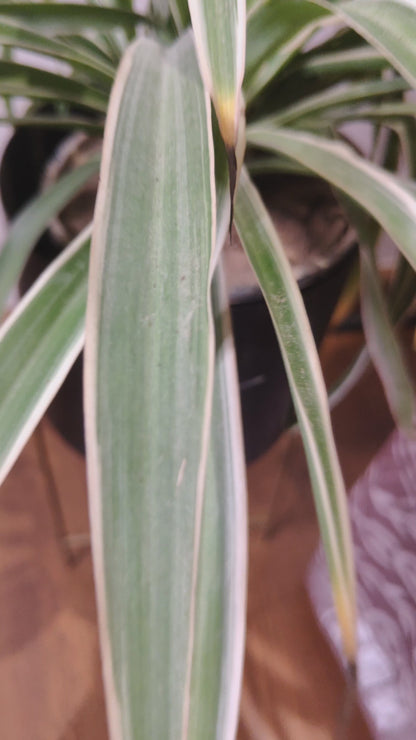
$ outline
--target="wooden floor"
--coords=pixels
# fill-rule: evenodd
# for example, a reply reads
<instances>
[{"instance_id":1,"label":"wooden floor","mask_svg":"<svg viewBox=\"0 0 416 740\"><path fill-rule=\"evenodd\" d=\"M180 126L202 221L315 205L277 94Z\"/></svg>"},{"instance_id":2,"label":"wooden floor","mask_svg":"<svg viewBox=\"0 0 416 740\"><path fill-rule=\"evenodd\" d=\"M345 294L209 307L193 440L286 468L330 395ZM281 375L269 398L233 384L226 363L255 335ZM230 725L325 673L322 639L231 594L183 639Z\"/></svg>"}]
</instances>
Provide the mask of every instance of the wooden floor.
<instances>
[{"instance_id":1,"label":"wooden floor","mask_svg":"<svg viewBox=\"0 0 416 740\"><path fill-rule=\"evenodd\" d=\"M45 420L26 448L0 492L0 738L8 740L107 740L102 692L90 552L87 538L88 526L84 464L81 458L66 446ZM305 570L319 540L303 454L297 436L286 435L248 471L250 495L250 562L247 649L239 740L320 740L334 738L346 688L341 673L315 622L304 585ZM343 470L348 486L360 475L393 426L376 378L371 371L333 415ZM334 377L338 369L345 366L360 341L356 335L337 335L327 339L322 352L327 375ZM62 525L49 499L48 470L40 462L44 443L49 451L71 541L62 540ZM358 712L344 738L363 740L371 736ZM69 544L77 558L71 563L65 550Z\"/></svg>"}]
</instances>

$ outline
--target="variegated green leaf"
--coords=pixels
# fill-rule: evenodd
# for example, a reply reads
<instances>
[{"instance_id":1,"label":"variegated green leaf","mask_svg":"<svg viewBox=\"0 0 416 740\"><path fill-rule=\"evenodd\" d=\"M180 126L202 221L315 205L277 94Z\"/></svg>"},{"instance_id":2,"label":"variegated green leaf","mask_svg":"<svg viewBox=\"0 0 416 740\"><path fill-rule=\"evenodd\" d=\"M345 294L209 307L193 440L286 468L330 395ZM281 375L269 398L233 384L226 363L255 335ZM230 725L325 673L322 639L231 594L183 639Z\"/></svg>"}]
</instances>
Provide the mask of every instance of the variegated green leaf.
<instances>
[{"instance_id":1,"label":"variegated green leaf","mask_svg":"<svg viewBox=\"0 0 416 740\"><path fill-rule=\"evenodd\" d=\"M311 0L330 10L337 15L361 35L383 55L403 76L414 88L416 84L416 48L414 42L416 35L416 7L413 0L372 0L365 2L361 0L348 0L344 2L325 2L325 0Z\"/></svg>"},{"instance_id":2,"label":"variegated green leaf","mask_svg":"<svg viewBox=\"0 0 416 740\"><path fill-rule=\"evenodd\" d=\"M65 35L74 31L110 31L115 28L120 27L128 28L136 26L139 22L150 23L149 19L145 16L116 8L106 7L90 4L47 2L22 2L18 1L10 3L0 3L0 18L13 19L27 25L32 30L38 29L47 33L61 33Z\"/></svg>"},{"instance_id":3,"label":"variegated green leaf","mask_svg":"<svg viewBox=\"0 0 416 740\"><path fill-rule=\"evenodd\" d=\"M102 90L93 88L83 81L79 80L27 65L0 59L0 94L4 95L47 100L54 100L72 103L75 105L85 107L104 114L107 108L108 94Z\"/></svg>"},{"instance_id":4,"label":"variegated green leaf","mask_svg":"<svg viewBox=\"0 0 416 740\"><path fill-rule=\"evenodd\" d=\"M52 38L47 33L43 34L23 27L18 21L8 21L0 20L0 44L6 47L14 47L41 54L70 64L72 68L89 76L91 80L98 80L98 83L107 85L112 82L115 74L114 67L98 59L93 55L78 52L63 41Z\"/></svg>"},{"instance_id":5,"label":"variegated green leaf","mask_svg":"<svg viewBox=\"0 0 416 740\"><path fill-rule=\"evenodd\" d=\"M221 456L235 446L225 415L230 402L225 399L223 369L217 368L212 447L210 452L211 408L214 379L214 336L210 305L210 285L216 233L213 148L209 99L203 89L189 35L170 50L144 37L130 48L120 68L110 102L94 228L87 326L85 383L89 490L94 560L107 703L112 738L214 738L231 740L235 731L241 673L243 629L240 610L244 602L244 488L240 462ZM238 527L230 532L232 513L238 512ZM235 484L240 479L235 491L220 490L218 486Z\"/></svg>"},{"instance_id":6,"label":"variegated green leaf","mask_svg":"<svg viewBox=\"0 0 416 740\"><path fill-rule=\"evenodd\" d=\"M236 226L243 245L258 279L275 327L280 346L305 447L321 531L328 561L335 604L341 629L346 657L354 663L356 648L355 592L351 540L345 491L332 433L325 387L316 348L300 292L275 229L257 191L243 169L236 198L235 209Z\"/></svg>"},{"instance_id":7,"label":"variegated green leaf","mask_svg":"<svg viewBox=\"0 0 416 740\"><path fill-rule=\"evenodd\" d=\"M328 181L351 198L358 201L360 206L373 216L392 238L412 266L416 269L416 197L411 188L396 176L369 162L358 155L347 145L320 137L310 133L283 128L253 125L247 129L247 140L253 145L291 157Z\"/></svg>"},{"instance_id":8,"label":"variegated green leaf","mask_svg":"<svg viewBox=\"0 0 416 740\"><path fill-rule=\"evenodd\" d=\"M381 72L389 66L388 62L382 54L372 47L367 45L338 51L315 53L304 57L301 62L302 71L307 74L320 75L328 76L330 78L341 75L358 75L362 76Z\"/></svg>"},{"instance_id":9,"label":"variegated green leaf","mask_svg":"<svg viewBox=\"0 0 416 740\"><path fill-rule=\"evenodd\" d=\"M222 137L227 148L235 150L237 142L240 115L242 106L241 93L245 62L245 33L246 25L245 0L188 0L189 7L201 73L204 83L212 98L217 115Z\"/></svg>"},{"instance_id":10,"label":"variegated green leaf","mask_svg":"<svg viewBox=\"0 0 416 740\"><path fill-rule=\"evenodd\" d=\"M190 17L188 5L188 0L169 0L170 10L175 22L176 27L179 31L185 28L190 24Z\"/></svg>"},{"instance_id":11,"label":"variegated green leaf","mask_svg":"<svg viewBox=\"0 0 416 740\"><path fill-rule=\"evenodd\" d=\"M87 181L93 175L98 171L99 161L94 159L64 176L50 188L46 190L29 203L12 224L7 238L0 253L0 310L4 307L4 303L15 284L30 252L52 219L56 216Z\"/></svg>"},{"instance_id":12,"label":"variegated green leaf","mask_svg":"<svg viewBox=\"0 0 416 740\"><path fill-rule=\"evenodd\" d=\"M213 286L213 305L216 330L216 354L213 411L211 427L211 443L205 495L199 566L200 577L198 591L195 643L192 671L191 701L194 705L188 735L195 740L234 740L237 728L244 645L246 609L247 545L247 500L238 379L236 370L231 325L221 267L216 270ZM209 644L206 638L208 634L212 637Z\"/></svg>"},{"instance_id":13,"label":"variegated green leaf","mask_svg":"<svg viewBox=\"0 0 416 740\"><path fill-rule=\"evenodd\" d=\"M415 418L414 390L390 316L388 304L380 283L376 261L375 250L380 234L380 228L377 222L358 206L355 202L341 194L341 199L348 217L357 232L360 246L360 277L361 295L360 308L368 353L381 379L391 412L397 423L405 429L411 429ZM382 155L382 165L388 171L396 171L399 163L400 148L398 135L389 130Z\"/></svg>"},{"instance_id":14,"label":"variegated green leaf","mask_svg":"<svg viewBox=\"0 0 416 740\"><path fill-rule=\"evenodd\" d=\"M388 402L393 415L401 426L411 429L414 423L414 391L398 342L391 324L386 305L379 280L377 268L372 250L363 244L360 250L361 278L361 312L365 333L368 352L376 367L382 381Z\"/></svg>"},{"instance_id":15,"label":"variegated green leaf","mask_svg":"<svg viewBox=\"0 0 416 740\"><path fill-rule=\"evenodd\" d=\"M413 301L416 295L416 275L414 271L404 258L400 254L398 262L387 297L387 306L389 318L392 324L396 324L402 319L404 314ZM331 410L342 401L356 385L370 364L370 355L366 345L360 351L350 366L340 379L334 384L329 393L329 400ZM412 398L411 407L415 403Z\"/></svg>"},{"instance_id":16,"label":"variegated green leaf","mask_svg":"<svg viewBox=\"0 0 416 740\"><path fill-rule=\"evenodd\" d=\"M387 98L398 95L409 89L408 83L400 79L392 80L373 80L362 82L349 82L342 85L334 85L315 95L307 96L297 103L283 109L267 122L279 127L293 124L299 124L302 118L307 116L324 114L336 106L350 106L380 98Z\"/></svg>"},{"instance_id":17,"label":"variegated green leaf","mask_svg":"<svg viewBox=\"0 0 416 740\"><path fill-rule=\"evenodd\" d=\"M0 411L2 422L0 426L0 483L5 477L57 391L80 351L83 343L90 233L91 228L81 234L41 276L0 329Z\"/></svg>"},{"instance_id":18,"label":"variegated green leaf","mask_svg":"<svg viewBox=\"0 0 416 740\"><path fill-rule=\"evenodd\" d=\"M70 130L75 131L80 130L88 133L94 136L102 135L104 127L104 120L99 118L95 119L79 116L68 115L56 113L56 115L32 115L30 113L18 118L11 115L9 116L0 117L0 124L7 124L17 128L31 127L55 129L62 129L66 131Z\"/></svg>"},{"instance_id":19,"label":"variegated green leaf","mask_svg":"<svg viewBox=\"0 0 416 740\"><path fill-rule=\"evenodd\" d=\"M258 3L248 15L247 26L247 54L244 87L246 102L250 103L255 97L273 78L305 43L317 29L324 18L328 17L328 12L306 0L269 0L269 2Z\"/></svg>"}]
</instances>

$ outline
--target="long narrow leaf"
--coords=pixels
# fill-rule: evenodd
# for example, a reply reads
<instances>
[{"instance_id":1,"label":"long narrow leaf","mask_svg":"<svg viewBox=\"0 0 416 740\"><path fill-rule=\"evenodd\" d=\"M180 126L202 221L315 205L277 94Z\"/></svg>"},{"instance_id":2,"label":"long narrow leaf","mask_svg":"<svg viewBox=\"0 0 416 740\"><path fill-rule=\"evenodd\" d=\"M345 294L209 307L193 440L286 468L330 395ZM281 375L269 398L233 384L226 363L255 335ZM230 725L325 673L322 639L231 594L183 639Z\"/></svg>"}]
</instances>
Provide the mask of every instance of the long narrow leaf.
<instances>
[{"instance_id":1,"label":"long narrow leaf","mask_svg":"<svg viewBox=\"0 0 416 740\"><path fill-rule=\"evenodd\" d=\"M33 127L51 129L62 129L66 131L74 131L79 130L84 131L96 136L102 135L104 127L104 120L88 118L79 116L63 115L58 113L55 115L32 115L29 113L20 118L10 117L0 117L0 124L7 124L16 128Z\"/></svg>"},{"instance_id":2,"label":"long narrow leaf","mask_svg":"<svg viewBox=\"0 0 416 740\"><path fill-rule=\"evenodd\" d=\"M371 46L363 46L340 51L328 52L306 56L301 62L301 67L303 72L316 75L323 75L331 77L340 75L348 75L357 74L361 76L368 74L379 73L390 65L383 55Z\"/></svg>"},{"instance_id":3,"label":"long narrow leaf","mask_svg":"<svg viewBox=\"0 0 416 740\"><path fill-rule=\"evenodd\" d=\"M36 282L0 330L0 413L2 421L0 429L0 482L2 482L57 391L80 351L83 343L90 233L90 228L81 234Z\"/></svg>"},{"instance_id":4,"label":"long narrow leaf","mask_svg":"<svg viewBox=\"0 0 416 740\"><path fill-rule=\"evenodd\" d=\"M235 213L237 230L246 252L255 271L268 306L277 333L307 456L321 532L328 560L335 603L341 628L346 657L354 663L356 650L355 595L351 540L345 491L332 433L326 393L316 348L301 296L287 259L274 227L257 191L249 179L247 173L243 170L236 198Z\"/></svg>"},{"instance_id":5,"label":"long narrow leaf","mask_svg":"<svg viewBox=\"0 0 416 740\"><path fill-rule=\"evenodd\" d=\"M408 102L397 101L365 106L359 106L335 108L327 112L330 121L338 124L342 122L365 120L389 126L399 124L407 119L414 120L416 115L416 104Z\"/></svg>"},{"instance_id":6,"label":"long narrow leaf","mask_svg":"<svg viewBox=\"0 0 416 740\"><path fill-rule=\"evenodd\" d=\"M0 43L6 47L13 47L39 53L69 63L73 69L88 74L91 80L97 79L99 83L111 83L115 74L114 68L91 55L80 54L70 46L59 40L52 38L46 34L37 33L30 29L26 29L19 23L10 21L8 22L0 21Z\"/></svg>"},{"instance_id":7,"label":"long narrow leaf","mask_svg":"<svg viewBox=\"0 0 416 740\"><path fill-rule=\"evenodd\" d=\"M404 258L400 255L393 279L387 297L387 306L389 318L393 325L397 324L402 318L414 299L416 294L416 274ZM343 375L334 385L329 392L329 400L331 410L343 400L355 386L362 376L370 364L370 356L366 345L360 351L350 366ZM412 399L411 406L414 404L414 399Z\"/></svg>"},{"instance_id":8,"label":"long narrow leaf","mask_svg":"<svg viewBox=\"0 0 416 740\"><path fill-rule=\"evenodd\" d=\"M249 103L284 66L293 55L300 49L319 26L323 18L327 17L327 11L312 4L306 0L274 0L273 2L261 3L249 14L247 25L247 50L246 71L244 83L245 99Z\"/></svg>"},{"instance_id":9,"label":"long narrow leaf","mask_svg":"<svg viewBox=\"0 0 416 740\"><path fill-rule=\"evenodd\" d=\"M0 253L0 310L4 307L4 303L15 284L30 252L52 219L56 216L87 181L93 175L98 171L99 161L94 159L61 178L57 183L37 197L23 210L13 223Z\"/></svg>"},{"instance_id":10,"label":"long narrow leaf","mask_svg":"<svg viewBox=\"0 0 416 740\"><path fill-rule=\"evenodd\" d=\"M416 87L416 50L414 42L416 35L416 6L412 0L373 0L365 2L361 0L348 0L344 2L325 2L325 0L312 0L336 14L362 36L388 59L393 66L408 80L412 87Z\"/></svg>"},{"instance_id":11,"label":"long narrow leaf","mask_svg":"<svg viewBox=\"0 0 416 740\"><path fill-rule=\"evenodd\" d=\"M411 264L416 270L416 197L411 188L400 179L392 174L358 156L351 148L342 143L333 141L311 134L284 128L253 126L247 129L247 140L252 144L291 157L328 181L354 200L358 198L360 206L373 216L392 238Z\"/></svg>"},{"instance_id":12,"label":"long narrow leaf","mask_svg":"<svg viewBox=\"0 0 416 740\"><path fill-rule=\"evenodd\" d=\"M187 0L169 0L169 4L171 13L174 19L176 27L179 31L187 27L190 23L190 18L188 4Z\"/></svg>"},{"instance_id":13,"label":"long narrow leaf","mask_svg":"<svg viewBox=\"0 0 416 740\"><path fill-rule=\"evenodd\" d=\"M361 314L368 352L380 377L392 415L400 426L408 430L412 429L415 418L415 409L414 390L391 319L388 303L381 286L376 262L375 249L380 236L380 225L353 201L341 193L340 197L348 217L358 235L360 247L360 258ZM381 164L388 172L395 172L398 168L400 152L400 143L398 135L393 131L388 131L381 154ZM403 285L405 293L407 286Z\"/></svg>"},{"instance_id":14,"label":"long narrow leaf","mask_svg":"<svg viewBox=\"0 0 416 740\"><path fill-rule=\"evenodd\" d=\"M86 83L48 71L10 61L0 60L0 93L28 97L42 97L46 99L55 99L88 107L99 112L106 112L108 96L105 92L90 87Z\"/></svg>"},{"instance_id":15,"label":"long narrow leaf","mask_svg":"<svg viewBox=\"0 0 416 740\"><path fill-rule=\"evenodd\" d=\"M206 695L218 694L218 675L209 671L199 681L193 671L197 654L208 656L219 633L203 630L198 620L202 583L199 577L200 537L211 537L202 518L210 428L210 403L213 381L213 329L208 305L215 231L213 177L214 173L209 100L203 90L189 36L171 51L144 37L131 47L123 62L113 90L105 135L103 163L95 217L87 323L85 378L89 489L95 571L105 683L112 738L192 738L196 722L194 714ZM220 722L218 705L206 737L215 737L212 723Z\"/></svg>"},{"instance_id":16,"label":"long narrow leaf","mask_svg":"<svg viewBox=\"0 0 416 740\"><path fill-rule=\"evenodd\" d=\"M140 22L151 23L146 16L118 9L89 4L37 2L15 2L10 3L0 3L0 17L13 19L21 22L33 29L38 29L43 32L68 34L69 32L90 30L97 31L108 31L118 27L133 27Z\"/></svg>"},{"instance_id":17,"label":"long narrow leaf","mask_svg":"<svg viewBox=\"0 0 416 740\"><path fill-rule=\"evenodd\" d=\"M336 106L356 104L381 97L397 96L408 89L408 83L400 79L393 80L376 80L354 83L350 81L346 84L332 86L315 95L308 96L299 102L287 108L283 108L279 113L272 118L270 123L278 127L296 122L302 117L314 114L320 114Z\"/></svg>"},{"instance_id":18,"label":"long narrow leaf","mask_svg":"<svg viewBox=\"0 0 416 740\"><path fill-rule=\"evenodd\" d=\"M391 324L379 280L374 256L370 248L363 244L360 250L361 278L361 312L369 354L375 365L382 381L392 414L400 425L411 430L414 423L414 390L407 371L402 354Z\"/></svg>"},{"instance_id":19,"label":"long narrow leaf","mask_svg":"<svg viewBox=\"0 0 416 740\"><path fill-rule=\"evenodd\" d=\"M218 268L213 283L213 298L216 329L216 355L213 412L211 428L211 443L204 508L199 567L201 577L198 589L197 614L197 630L192 670L192 688L191 701L195 704L188 735L195 740L234 740L237 727L244 647L246 604L247 532L247 498L238 381L235 363L231 325L221 268ZM207 644L204 632L212 637L208 650L203 649Z\"/></svg>"},{"instance_id":20,"label":"long narrow leaf","mask_svg":"<svg viewBox=\"0 0 416 740\"><path fill-rule=\"evenodd\" d=\"M245 58L245 31L246 25L245 0L189 0L188 4L193 28L201 73L204 83L212 98L217 115L222 137L227 148L235 150L237 144L239 121L242 106L241 97L241 88L244 74Z\"/></svg>"}]
</instances>

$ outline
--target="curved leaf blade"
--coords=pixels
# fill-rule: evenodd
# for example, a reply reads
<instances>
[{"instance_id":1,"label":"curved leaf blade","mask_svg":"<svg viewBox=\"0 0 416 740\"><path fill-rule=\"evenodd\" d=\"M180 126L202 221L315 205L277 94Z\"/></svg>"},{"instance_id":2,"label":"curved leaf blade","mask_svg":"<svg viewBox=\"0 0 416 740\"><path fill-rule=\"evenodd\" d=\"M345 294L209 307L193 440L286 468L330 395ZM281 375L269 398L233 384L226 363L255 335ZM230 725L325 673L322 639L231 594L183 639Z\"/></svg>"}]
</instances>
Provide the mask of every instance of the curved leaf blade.
<instances>
[{"instance_id":1,"label":"curved leaf blade","mask_svg":"<svg viewBox=\"0 0 416 740\"><path fill-rule=\"evenodd\" d=\"M321 92L306 97L294 105L284 108L277 114L270 118L270 123L278 127L297 124L303 117L325 113L336 106L349 106L373 100L381 97L387 99L392 96L396 96L408 90L408 83L400 79L393 80L373 80L361 82L349 82L343 85L330 86ZM351 116L355 115L352 110Z\"/></svg>"},{"instance_id":2,"label":"curved leaf blade","mask_svg":"<svg viewBox=\"0 0 416 740\"><path fill-rule=\"evenodd\" d=\"M23 27L20 23L0 20L0 43L7 47L23 49L67 62L73 69L86 74L93 80L98 80L98 84L108 84L113 81L115 74L115 69L110 65L98 59L91 54L82 54L64 42Z\"/></svg>"},{"instance_id":3,"label":"curved leaf blade","mask_svg":"<svg viewBox=\"0 0 416 740\"><path fill-rule=\"evenodd\" d=\"M416 84L416 50L414 42L416 35L416 8L412 0L371 0L371 2L362 2L362 0L348 0L344 2L327 2L319 0L312 0L340 17L347 24L361 35L383 55L403 76L414 88Z\"/></svg>"},{"instance_id":4,"label":"curved leaf blade","mask_svg":"<svg viewBox=\"0 0 416 740\"><path fill-rule=\"evenodd\" d=\"M89 4L36 2L14 2L12 3L0 3L0 17L13 19L26 24L33 30L38 29L45 32L60 33L66 35L70 32L87 30L96 31L110 31L115 28L120 27L128 28L133 27L140 22L151 23L146 16L120 9Z\"/></svg>"},{"instance_id":5,"label":"curved leaf blade","mask_svg":"<svg viewBox=\"0 0 416 740\"><path fill-rule=\"evenodd\" d=\"M246 25L245 0L189 0L188 4L195 36L196 46L201 74L205 85L211 96L216 112L222 137L227 148L235 150L237 143L239 122L242 105L241 90L244 73L245 57L245 31Z\"/></svg>"},{"instance_id":6,"label":"curved leaf blade","mask_svg":"<svg viewBox=\"0 0 416 740\"><path fill-rule=\"evenodd\" d=\"M326 392L316 348L300 292L275 229L257 191L243 169L236 197L235 211L236 225L242 243L258 279L273 321L283 357L307 457L320 527L328 562L335 604L341 628L345 653L350 662L354 663L356 652L355 587L351 537L345 491L332 433Z\"/></svg>"},{"instance_id":7,"label":"curved leaf blade","mask_svg":"<svg viewBox=\"0 0 416 740\"><path fill-rule=\"evenodd\" d=\"M0 329L0 366L1 372L0 395L0 410L2 421L0 428L0 482L2 482L60 386L82 348L84 332L90 233L89 229L81 234L43 274L21 301L19 305Z\"/></svg>"},{"instance_id":8,"label":"curved leaf blade","mask_svg":"<svg viewBox=\"0 0 416 740\"><path fill-rule=\"evenodd\" d=\"M273 2L261 3L248 14L247 27L247 47L246 70L244 82L245 97L248 104L268 84L319 27L323 19L328 15L328 11L312 4L307 0L274 0Z\"/></svg>"},{"instance_id":9,"label":"curved leaf blade","mask_svg":"<svg viewBox=\"0 0 416 740\"><path fill-rule=\"evenodd\" d=\"M105 683L112 738L129 737L195 738L196 714L208 694L217 708L204 731L207 737L226 737L220 716L218 682L226 669L218 665L218 651L201 679L197 655L209 655L225 610L221 602L214 607L215 634L207 633L199 619L211 621L204 583L212 584L212 564L206 580L200 578L199 565L204 562L204 542L222 534L208 527L218 505L218 492L211 479L204 498L209 446L214 350L209 291L216 234L213 151L209 100L203 90L189 36L169 50L144 37L131 47L119 72L110 102L93 239L87 330L85 380L88 467L94 559ZM234 661L241 665L241 636L235 635Z\"/></svg>"},{"instance_id":10,"label":"curved leaf blade","mask_svg":"<svg viewBox=\"0 0 416 740\"><path fill-rule=\"evenodd\" d=\"M99 163L98 159L93 159L61 178L58 182L31 201L27 207L22 211L12 224L7 238L0 253L0 309L2 309L9 293L15 285L26 260L35 244L50 222L64 207L79 190L99 168Z\"/></svg>"},{"instance_id":11,"label":"curved leaf blade","mask_svg":"<svg viewBox=\"0 0 416 740\"><path fill-rule=\"evenodd\" d=\"M406 429L413 429L415 417L414 391L402 354L401 349L391 324L379 279L374 256L370 248L362 246L360 250L361 278L361 312L367 345L369 354L376 367L382 381L392 414L399 424Z\"/></svg>"},{"instance_id":12,"label":"curved leaf blade","mask_svg":"<svg viewBox=\"0 0 416 740\"><path fill-rule=\"evenodd\" d=\"M98 88L94 89L87 84L79 80L12 61L7 61L0 59L0 94L35 98L54 99L60 101L70 102L103 113L107 111L108 94Z\"/></svg>"},{"instance_id":13,"label":"curved leaf blade","mask_svg":"<svg viewBox=\"0 0 416 740\"><path fill-rule=\"evenodd\" d=\"M391 237L411 264L416 270L416 197L411 188L398 177L367 161L358 155L347 145L308 133L287 128L277 128L253 125L247 129L247 140L253 145L286 155L323 177L353 200L359 199L359 205L372 215Z\"/></svg>"},{"instance_id":14,"label":"curved leaf blade","mask_svg":"<svg viewBox=\"0 0 416 740\"><path fill-rule=\"evenodd\" d=\"M210 454L208 464L199 565L201 577L198 587L197 616L197 629L192 669L191 700L194 706L191 718L189 737L198 740L235 740L237 729L244 651L247 565L247 495L238 380L226 291L220 264L214 277L212 290L214 319L216 328L216 358ZM205 637L208 633L210 637L209 645Z\"/></svg>"}]
</instances>

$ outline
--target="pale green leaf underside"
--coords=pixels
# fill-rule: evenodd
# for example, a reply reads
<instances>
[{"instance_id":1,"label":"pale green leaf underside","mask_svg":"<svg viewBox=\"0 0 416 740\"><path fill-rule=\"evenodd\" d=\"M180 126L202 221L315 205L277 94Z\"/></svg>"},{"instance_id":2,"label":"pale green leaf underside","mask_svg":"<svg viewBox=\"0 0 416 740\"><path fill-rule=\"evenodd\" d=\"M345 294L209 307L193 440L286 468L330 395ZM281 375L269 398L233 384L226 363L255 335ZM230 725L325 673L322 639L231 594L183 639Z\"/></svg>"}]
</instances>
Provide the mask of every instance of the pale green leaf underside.
<instances>
[{"instance_id":1,"label":"pale green leaf underside","mask_svg":"<svg viewBox=\"0 0 416 740\"><path fill-rule=\"evenodd\" d=\"M90 501L94 558L106 692L112 738L200 738L197 719L208 695L214 711L207 713L206 738L225 738L221 717L219 681L228 669L221 667L222 611L228 596L213 578L223 583L223 575L211 570L228 555L224 516L221 530L212 529L211 516L218 522L219 491L210 485L203 522L201 559L205 581L198 580L198 558L206 467L209 445L209 413L213 379L214 339L209 307L212 251L215 239L212 143L208 100L203 90L189 36L170 50L144 38L131 47L120 69L110 102L93 240L87 331L85 388ZM206 566L205 543L215 537L216 551ZM210 656L210 668L200 675L198 655ZM205 582L221 600L212 604L204 593ZM214 626L208 635L199 622L200 615ZM241 664L241 635L236 660ZM234 666L232 676L240 678Z\"/></svg>"},{"instance_id":2,"label":"pale green leaf underside","mask_svg":"<svg viewBox=\"0 0 416 740\"><path fill-rule=\"evenodd\" d=\"M311 134L284 128L263 127L259 125L247 128L247 140L252 144L292 158L322 177L350 197L375 218L391 237L411 264L416 270L416 198L410 187L397 177L360 157L346 145Z\"/></svg>"},{"instance_id":3,"label":"pale green leaf underside","mask_svg":"<svg viewBox=\"0 0 416 740\"><path fill-rule=\"evenodd\" d=\"M178 30L184 29L190 22L189 9L187 0L169 0L170 10L175 22L175 24Z\"/></svg>"},{"instance_id":4,"label":"pale green leaf underside","mask_svg":"<svg viewBox=\"0 0 416 740\"><path fill-rule=\"evenodd\" d=\"M2 421L0 428L0 483L5 477L57 391L82 347L87 288L87 273L89 253L89 233L84 231L48 269L38 280L0 330L0 364L1 370L0 393L0 413Z\"/></svg>"},{"instance_id":5,"label":"pale green leaf underside","mask_svg":"<svg viewBox=\"0 0 416 740\"><path fill-rule=\"evenodd\" d=\"M255 271L270 311L279 341L289 381L307 456L321 532L327 555L336 605L343 633L344 645L349 659L354 659L355 647L355 600L351 542L345 492L331 429L326 393L316 348L300 293L285 254L269 216L256 190L243 169L236 198L235 211L236 226L246 252Z\"/></svg>"},{"instance_id":6,"label":"pale green leaf underside","mask_svg":"<svg viewBox=\"0 0 416 740\"><path fill-rule=\"evenodd\" d=\"M35 244L50 222L63 208L85 183L93 175L98 171L99 161L94 159L61 178L58 182L35 198L20 214L13 223L0 253L0 310L4 307L4 303L15 284L26 260Z\"/></svg>"}]
</instances>

